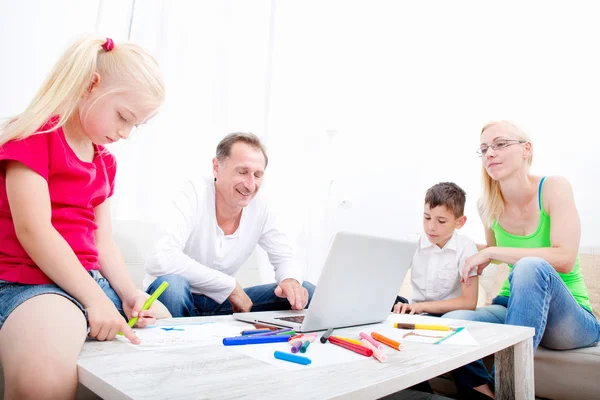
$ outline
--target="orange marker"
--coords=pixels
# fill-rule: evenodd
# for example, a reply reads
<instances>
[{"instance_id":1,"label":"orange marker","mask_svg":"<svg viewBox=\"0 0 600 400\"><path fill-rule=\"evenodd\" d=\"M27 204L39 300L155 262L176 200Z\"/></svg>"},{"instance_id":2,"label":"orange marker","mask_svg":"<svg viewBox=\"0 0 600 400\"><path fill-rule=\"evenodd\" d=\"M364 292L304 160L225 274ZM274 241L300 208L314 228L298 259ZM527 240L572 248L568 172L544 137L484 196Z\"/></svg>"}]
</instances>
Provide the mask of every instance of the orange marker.
<instances>
[{"instance_id":1,"label":"orange marker","mask_svg":"<svg viewBox=\"0 0 600 400\"><path fill-rule=\"evenodd\" d=\"M269 325L262 324L258 323L257 323L253 326L257 329L264 329L275 330L279 329L279 328Z\"/></svg>"},{"instance_id":2,"label":"orange marker","mask_svg":"<svg viewBox=\"0 0 600 400\"><path fill-rule=\"evenodd\" d=\"M400 346L402 345L398 342L384 336L375 332L371 333L372 338L382 343L399 351L400 351Z\"/></svg>"}]
</instances>

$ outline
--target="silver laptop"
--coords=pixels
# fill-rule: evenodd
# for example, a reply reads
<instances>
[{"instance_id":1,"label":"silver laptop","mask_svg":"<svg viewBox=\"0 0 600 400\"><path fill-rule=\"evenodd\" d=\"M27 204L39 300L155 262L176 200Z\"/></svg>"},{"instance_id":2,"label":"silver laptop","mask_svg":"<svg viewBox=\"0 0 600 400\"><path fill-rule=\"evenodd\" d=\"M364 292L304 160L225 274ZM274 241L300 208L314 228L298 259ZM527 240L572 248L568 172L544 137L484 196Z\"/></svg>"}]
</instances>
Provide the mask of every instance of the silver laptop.
<instances>
[{"instance_id":1,"label":"silver laptop","mask_svg":"<svg viewBox=\"0 0 600 400\"><path fill-rule=\"evenodd\" d=\"M388 239L352 233L340 232L334 238L309 308L305 310L277 311L238 313L233 314L235 319L252 323L260 323L282 327L288 327L298 332L305 332L368 324L381 322L387 318L390 312L408 269L417 246L416 242Z\"/></svg>"}]
</instances>

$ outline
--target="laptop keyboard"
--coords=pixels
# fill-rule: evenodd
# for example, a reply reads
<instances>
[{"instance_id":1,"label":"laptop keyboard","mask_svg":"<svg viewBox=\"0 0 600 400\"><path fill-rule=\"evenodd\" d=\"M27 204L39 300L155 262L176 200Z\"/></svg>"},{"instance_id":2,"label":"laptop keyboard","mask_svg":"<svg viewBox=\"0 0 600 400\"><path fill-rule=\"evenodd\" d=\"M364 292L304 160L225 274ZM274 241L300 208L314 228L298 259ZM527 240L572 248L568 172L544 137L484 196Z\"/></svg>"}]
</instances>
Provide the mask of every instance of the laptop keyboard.
<instances>
[{"instance_id":1,"label":"laptop keyboard","mask_svg":"<svg viewBox=\"0 0 600 400\"><path fill-rule=\"evenodd\" d=\"M280 317L275 317L274 319L297 323L302 323L305 317L303 314L302 316L298 316Z\"/></svg>"}]
</instances>

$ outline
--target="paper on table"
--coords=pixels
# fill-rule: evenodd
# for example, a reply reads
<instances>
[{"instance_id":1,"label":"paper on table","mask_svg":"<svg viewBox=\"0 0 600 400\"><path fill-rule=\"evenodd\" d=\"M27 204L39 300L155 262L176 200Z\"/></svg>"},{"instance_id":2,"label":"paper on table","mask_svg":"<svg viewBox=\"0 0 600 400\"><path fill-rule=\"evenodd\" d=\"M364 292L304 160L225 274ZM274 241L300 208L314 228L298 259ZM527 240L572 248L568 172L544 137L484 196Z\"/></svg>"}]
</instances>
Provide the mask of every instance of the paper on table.
<instances>
[{"instance_id":1,"label":"paper on table","mask_svg":"<svg viewBox=\"0 0 600 400\"><path fill-rule=\"evenodd\" d=\"M141 341L139 345L130 344L139 350L148 350L160 348L166 348L186 346L201 346L219 343L225 337L239 335L240 329L238 327L217 323L202 323L204 324L156 325L142 329L134 329L134 331ZM127 338L120 336L116 339L130 343Z\"/></svg>"},{"instance_id":2,"label":"paper on table","mask_svg":"<svg viewBox=\"0 0 600 400\"><path fill-rule=\"evenodd\" d=\"M409 342L428 343L433 344L443 338L449 337L438 345L461 345L478 346L477 342L467 330L463 329L459 332L453 335L454 331L448 332L443 331L421 330L412 330L396 329L394 330L386 329L384 335L389 335L389 337L400 342Z\"/></svg>"},{"instance_id":3,"label":"paper on table","mask_svg":"<svg viewBox=\"0 0 600 400\"><path fill-rule=\"evenodd\" d=\"M296 354L311 359L311 364L305 366L274 358L274 351L290 352L291 346L287 343L275 343L255 345L232 346L231 349L256 359L284 369L290 371L300 370L308 368L317 368L331 365L372 359L373 362L378 362L370 357L366 357L330 343L323 344L318 341L310 344L305 354L298 353Z\"/></svg>"}]
</instances>

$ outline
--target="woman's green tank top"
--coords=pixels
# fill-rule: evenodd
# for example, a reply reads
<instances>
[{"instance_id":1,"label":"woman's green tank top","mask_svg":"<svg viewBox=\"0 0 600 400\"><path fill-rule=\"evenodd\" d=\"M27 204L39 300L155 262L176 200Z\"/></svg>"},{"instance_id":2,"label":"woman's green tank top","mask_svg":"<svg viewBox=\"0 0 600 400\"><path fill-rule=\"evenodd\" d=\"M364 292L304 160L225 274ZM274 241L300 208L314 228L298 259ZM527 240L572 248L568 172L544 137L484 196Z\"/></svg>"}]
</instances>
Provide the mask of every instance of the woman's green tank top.
<instances>
[{"instance_id":1,"label":"woman's green tank top","mask_svg":"<svg viewBox=\"0 0 600 400\"><path fill-rule=\"evenodd\" d=\"M494 233L497 247L527 248L532 248L551 247L550 234L551 221L549 216L544 210L542 204L542 187L545 177L540 182L538 193L538 200L540 211L540 216L537 230L533 234L526 236L517 236L506 232L495 220L491 227ZM588 293L580 269L579 255L571 272L567 273L558 273L577 302L577 303L591 311L591 306ZM499 293L502 296L510 296L510 284L507 277ZM509 272L512 271L512 265L509 265Z\"/></svg>"}]
</instances>

